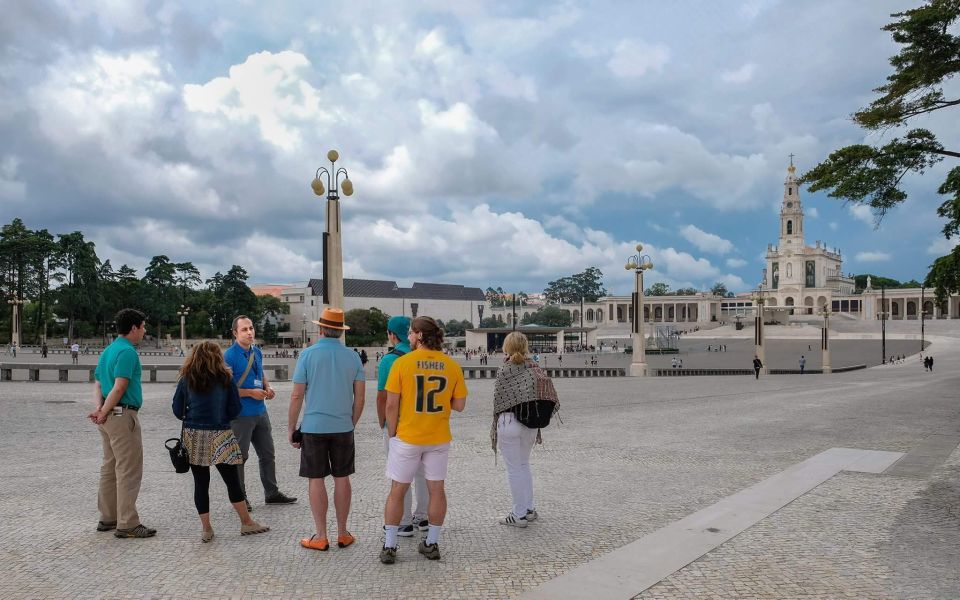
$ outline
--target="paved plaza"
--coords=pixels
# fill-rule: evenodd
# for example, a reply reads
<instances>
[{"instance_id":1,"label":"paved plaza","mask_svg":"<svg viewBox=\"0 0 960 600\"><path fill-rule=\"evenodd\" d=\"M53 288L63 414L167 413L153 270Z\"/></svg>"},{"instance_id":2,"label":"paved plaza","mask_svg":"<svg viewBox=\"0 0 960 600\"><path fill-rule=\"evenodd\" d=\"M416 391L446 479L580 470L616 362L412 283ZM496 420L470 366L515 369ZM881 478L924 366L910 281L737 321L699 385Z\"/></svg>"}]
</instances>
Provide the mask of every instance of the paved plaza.
<instances>
[{"instance_id":1,"label":"paved plaza","mask_svg":"<svg viewBox=\"0 0 960 600\"><path fill-rule=\"evenodd\" d=\"M496 524L510 506L503 464L490 450L492 380L471 381L466 411L452 418L454 441L448 482L449 510L438 563L418 556L414 539L402 539L397 564L385 567L377 561L386 489L382 440L375 424L374 386L368 383L367 408L356 433L358 451L350 529L360 540L351 548L323 553L302 549L296 541L313 531L304 481L297 476L298 454L284 442L289 383L280 383L272 408L281 490L301 498L295 506L265 506L254 469L248 476L256 518L273 528L268 534L241 538L221 481L214 475L211 485L212 521L218 537L204 545L192 501L192 477L174 474L162 442L180 431L170 409L173 383L145 384L144 428L145 474L138 507L144 523L160 531L152 540L122 540L94 531L101 442L87 419L91 390L86 384L0 382L0 443L4 486L0 495L0 598L481 598L540 597L551 581L570 582L620 552L628 571L651 561L633 547L699 511L708 511L830 449L845 448L906 454L883 473L842 470L646 589L615 589L625 573L592 569L616 590L609 598L960 598L960 404L957 397L960 338L929 336L936 372L927 374L914 354L905 363L827 376L806 376L573 379L557 379L563 423L546 429L533 457L539 520L523 531ZM834 365L843 364L834 346Z\"/></svg>"}]
</instances>

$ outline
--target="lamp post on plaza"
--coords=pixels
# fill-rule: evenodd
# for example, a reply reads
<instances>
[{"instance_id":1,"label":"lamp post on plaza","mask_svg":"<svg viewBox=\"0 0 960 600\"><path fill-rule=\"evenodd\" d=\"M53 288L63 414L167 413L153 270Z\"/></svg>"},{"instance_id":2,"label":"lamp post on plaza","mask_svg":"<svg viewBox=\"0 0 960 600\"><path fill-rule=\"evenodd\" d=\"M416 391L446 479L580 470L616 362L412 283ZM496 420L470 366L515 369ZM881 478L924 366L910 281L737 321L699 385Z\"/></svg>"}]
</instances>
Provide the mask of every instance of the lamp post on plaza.
<instances>
[{"instance_id":1,"label":"lamp post on plaza","mask_svg":"<svg viewBox=\"0 0 960 600\"><path fill-rule=\"evenodd\" d=\"M306 348L306 324L307 320L306 313L303 312L301 322L302 322L301 349Z\"/></svg>"},{"instance_id":2,"label":"lamp post on plaza","mask_svg":"<svg viewBox=\"0 0 960 600\"><path fill-rule=\"evenodd\" d=\"M630 376L647 376L647 366L645 358L645 345L643 321L643 272L654 267L648 255L640 254L643 248L643 244L637 244L636 249L638 254L629 256L625 265L626 270L633 270L635 274L635 289L632 300L634 315L632 326L632 335L633 347Z\"/></svg>"},{"instance_id":3,"label":"lamp post on plaza","mask_svg":"<svg viewBox=\"0 0 960 600\"><path fill-rule=\"evenodd\" d=\"M764 318L764 308L766 301L763 286L761 283L757 292L751 297L758 309L755 318L755 356L760 359L762 366L762 371L765 375L768 369L765 357L765 341Z\"/></svg>"},{"instance_id":4,"label":"lamp post on plaza","mask_svg":"<svg viewBox=\"0 0 960 600\"><path fill-rule=\"evenodd\" d=\"M11 346L18 349L21 344L21 337L19 315L20 308L24 303L25 301L14 295L6 302L11 305L12 310L11 333Z\"/></svg>"},{"instance_id":5,"label":"lamp post on plaza","mask_svg":"<svg viewBox=\"0 0 960 600\"><path fill-rule=\"evenodd\" d=\"M322 294L323 302L329 307L344 309L343 271L340 208L339 201L341 189L344 196L351 196L354 190L346 168L337 168L335 164L339 157L337 150L330 150L327 154L327 159L332 163L329 170L325 167L318 168L311 186L316 195L326 197L326 229L323 240L323 284ZM326 186L320 176L326 179ZM341 173L343 177L342 183L340 179Z\"/></svg>"},{"instance_id":6,"label":"lamp post on plaza","mask_svg":"<svg viewBox=\"0 0 960 600\"><path fill-rule=\"evenodd\" d=\"M921 287L921 304L920 308L921 324L921 347L920 351L922 356L925 346L924 342L925 332L925 318L926 314L925 305L925 287L923 284Z\"/></svg>"},{"instance_id":7,"label":"lamp post on plaza","mask_svg":"<svg viewBox=\"0 0 960 600\"><path fill-rule=\"evenodd\" d=\"M185 320L190 311L190 308L183 305L181 305L180 310L176 312L180 319L180 345L181 353L184 354L186 349L185 344Z\"/></svg>"},{"instance_id":8,"label":"lamp post on plaza","mask_svg":"<svg viewBox=\"0 0 960 600\"><path fill-rule=\"evenodd\" d=\"M832 368L830 359L829 342L829 334L828 330L829 324L829 318L832 314L832 312L825 303L822 308L818 313L824 320L821 339L822 361L822 373L832 373Z\"/></svg>"},{"instance_id":9,"label":"lamp post on plaza","mask_svg":"<svg viewBox=\"0 0 960 600\"><path fill-rule=\"evenodd\" d=\"M478 317L479 319L478 324L478 328L482 327L482 324L484 309L485 308L483 304L481 304L477 306L478 312Z\"/></svg>"},{"instance_id":10,"label":"lamp post on plaza","mask_svg":"<svg viewBox=\"0 0 960 600\"><path fill-rule=\"evenodd\" d=\"M882 364L886 364L885 337L885 323L888 317L888 313L885 298L885 286L881 286L881 302L880 311L878 311L877 316L881 322L882 344Z\"/></svg>"},{"instance_id":11,"label":"lamp post on plaza","mask_svg":"<svg viewBox=\"0 0 960 600\"><path fill-rule=\"evenodd\" d=\"M516 293L512 293L512 317L511 321L512 325L512 330L515 331L516 329Z\"/></svg>"}]
</instances>

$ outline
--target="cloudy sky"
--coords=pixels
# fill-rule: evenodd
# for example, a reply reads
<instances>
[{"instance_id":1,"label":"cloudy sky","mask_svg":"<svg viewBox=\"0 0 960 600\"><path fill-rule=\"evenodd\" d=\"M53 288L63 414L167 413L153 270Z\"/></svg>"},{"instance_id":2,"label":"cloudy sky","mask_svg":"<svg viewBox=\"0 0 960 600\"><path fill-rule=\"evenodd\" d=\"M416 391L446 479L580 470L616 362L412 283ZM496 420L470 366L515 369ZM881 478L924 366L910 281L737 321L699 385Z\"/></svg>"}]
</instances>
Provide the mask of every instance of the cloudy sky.
<instances>
[{"instance_id":1,"label":"cloudy sky","mask_svg":"<svg viewBox=\"0 0 960 600\"><path fill-rule=\"evenodd\" d=\"M342 202L345 276L468 284L538 292L549 280L598 265L611 292L628 293L633 281L622 265L640 241L657 266L646 281L701 288L719 280L741 292L759 282L765 245L776 241L782 185L791 152L802 173L839 146L868 139L847 117L872 99L871 89L883 83L895 45L880 28L912 1L812 0L801 4L774 0L579 3L447 1L401 2L178 2L162 0L0 0L0 221L20 217L31 227L62 233L80 229L96 243L100 257L141 269L156 253L197 264L206 277L240 263L254 282L293 282L319 275L325 206L308 185L331 147L338 150L357 192ZM933 259L951 248L939 234L937 174L907 182L912 198L876 228L871 213L819 195L804 194L807 243L822 240L842 251L845 271L922 279ZM960 125L930 118L925 125L958 139Z\"/></svg>"}]
</instances>

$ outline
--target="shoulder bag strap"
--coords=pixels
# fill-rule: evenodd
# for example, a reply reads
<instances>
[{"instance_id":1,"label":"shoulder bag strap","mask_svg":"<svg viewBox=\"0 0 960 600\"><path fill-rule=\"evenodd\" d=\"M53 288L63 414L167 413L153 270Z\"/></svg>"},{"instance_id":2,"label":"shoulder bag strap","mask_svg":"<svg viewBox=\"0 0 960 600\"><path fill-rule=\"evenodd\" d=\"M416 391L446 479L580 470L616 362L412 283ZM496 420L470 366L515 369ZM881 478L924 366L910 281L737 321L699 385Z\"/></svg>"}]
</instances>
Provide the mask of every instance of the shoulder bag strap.
<instances>
[{"instance_id":1,"label":"shoulder bag strap","mask_svg":"<svg viewBox=\"0 0 960 600\"><path fill-rule=\"evenodd\" d=\"M255 354L252 348L251 352L246 368L243 373L238 382L237 387L244 382L252 367L254 363Z\"/></svg>"}]
</instances>

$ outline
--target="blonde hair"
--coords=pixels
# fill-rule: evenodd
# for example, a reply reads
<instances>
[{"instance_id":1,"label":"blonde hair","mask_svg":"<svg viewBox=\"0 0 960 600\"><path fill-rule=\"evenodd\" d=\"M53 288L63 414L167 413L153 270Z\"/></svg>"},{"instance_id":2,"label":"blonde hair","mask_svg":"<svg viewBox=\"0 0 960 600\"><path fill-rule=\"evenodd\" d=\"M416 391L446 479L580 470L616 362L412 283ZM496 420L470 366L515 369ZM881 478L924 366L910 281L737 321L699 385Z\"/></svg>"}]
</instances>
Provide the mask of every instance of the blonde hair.
<instances>
[{"instance_id":1,"label":"blonde hair","mask_svg":"<svg viewBox=\"0 0 960 600\"><path fill-rule=\"evenodd\" d=\"M504 352L508 355L509 361L514 364L522 364L526 361L529 350L527 337L523 333L514 331L507 335L504 341L503 348Z\"/></svg>"}]
</instances>

